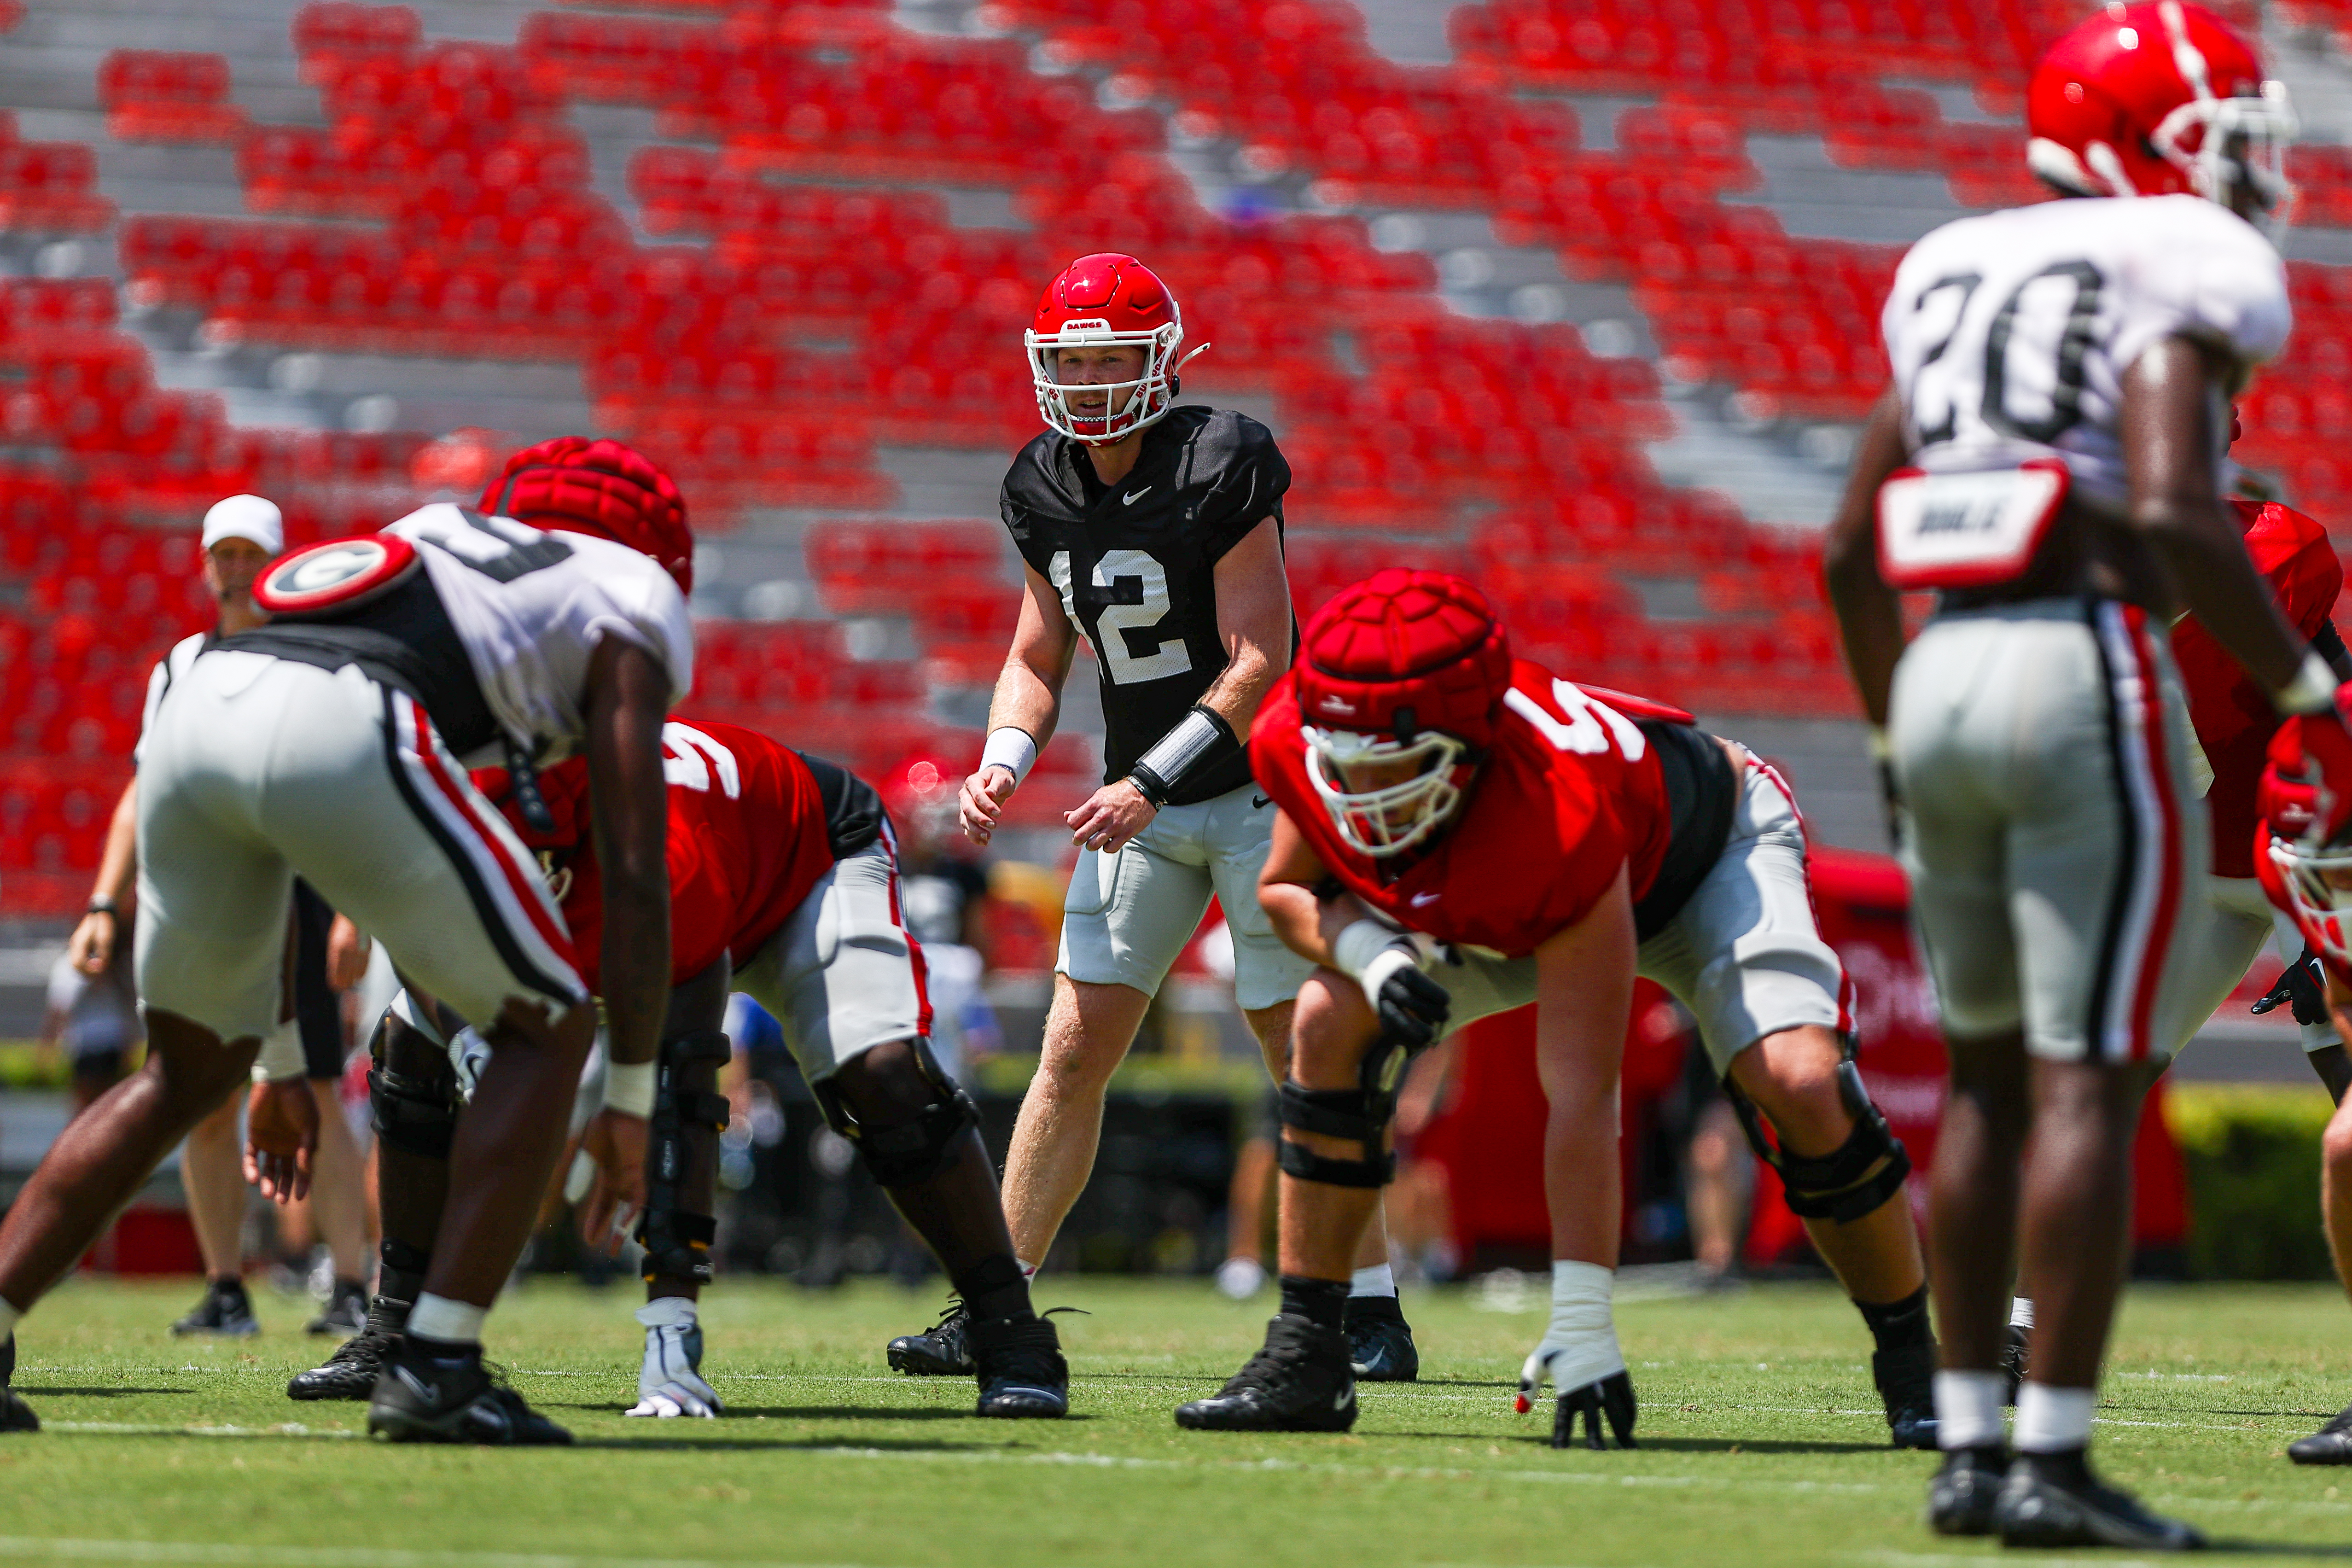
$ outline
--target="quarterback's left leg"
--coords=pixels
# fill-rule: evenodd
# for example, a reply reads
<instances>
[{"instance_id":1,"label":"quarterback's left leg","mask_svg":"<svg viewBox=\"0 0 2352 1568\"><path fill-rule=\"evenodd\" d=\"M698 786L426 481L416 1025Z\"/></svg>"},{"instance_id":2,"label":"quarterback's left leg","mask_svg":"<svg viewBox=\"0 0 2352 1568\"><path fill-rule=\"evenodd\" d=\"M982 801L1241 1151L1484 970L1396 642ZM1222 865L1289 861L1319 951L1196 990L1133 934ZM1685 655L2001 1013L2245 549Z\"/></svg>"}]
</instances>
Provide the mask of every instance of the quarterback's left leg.
<instances>
[{"instance_id":1,"label":"quarterback's left leg","mask_svg":"<svg viewBox=\"0 0 2352 1568\"><path fill-rule=\"evenodd\" d=\"M1820 1026L1803 1026L1769 1036L1735 1057L1729 1076L1732 1100L1759 1155L1781 1174L1788 1201L1874 1336L1873 1368L1895 1447L1927 1448L1936 1446L1932 1383L1936 1355L1919 1240L1904 1189L1910 1163L1831 1030ZM1759 1111L1778 1141L1766 1140L1755 1121Z\"/></svg>"},{"instance_id":2,"label":"quarterback's left leg","mask_svg":"<svg viewBox=\"0 0 2352 1568\"><path fill-rule=\"evenodd\" d=\"M710 1248L716 1237L715 1198L719 1138L731 1116L729 1102L718 1090L719 1075L731 1053L722 1027L730 988L730 966L723 956L671 991L660 1046L656 1097L646 1154L646 1207L640 1229L647 1303L635 1314L646 1333L637 1403L628 1415L716 1417L724 1404L700 1373L704 1341L698 1322L698 1291L712 1277Z\"/></svg>"}]
</instances>

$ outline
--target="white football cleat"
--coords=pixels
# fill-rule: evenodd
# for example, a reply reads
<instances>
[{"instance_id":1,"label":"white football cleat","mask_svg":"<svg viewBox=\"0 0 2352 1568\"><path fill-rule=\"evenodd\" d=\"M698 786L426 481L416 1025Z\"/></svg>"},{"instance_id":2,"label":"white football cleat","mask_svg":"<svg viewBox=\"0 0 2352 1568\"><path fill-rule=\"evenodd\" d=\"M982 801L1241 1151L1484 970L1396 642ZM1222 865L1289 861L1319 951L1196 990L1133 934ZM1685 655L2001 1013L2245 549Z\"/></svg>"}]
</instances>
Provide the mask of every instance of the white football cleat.
<instances>
[{"instance_id":1,"label":"white football cleat","mask_svg":"<svg viewBox=\"0 0 2352 1568\"><path fill-rule=\"evenodd\" d=\"M703 1347L696 1303L685 1298L661 1298L638 1310L634 1316L647 1331L639 1384L639 1403L624 1413L629 1416L714 1418L724 1412L723 1401L698 1373Z\"/></svg>"}]
</instances>

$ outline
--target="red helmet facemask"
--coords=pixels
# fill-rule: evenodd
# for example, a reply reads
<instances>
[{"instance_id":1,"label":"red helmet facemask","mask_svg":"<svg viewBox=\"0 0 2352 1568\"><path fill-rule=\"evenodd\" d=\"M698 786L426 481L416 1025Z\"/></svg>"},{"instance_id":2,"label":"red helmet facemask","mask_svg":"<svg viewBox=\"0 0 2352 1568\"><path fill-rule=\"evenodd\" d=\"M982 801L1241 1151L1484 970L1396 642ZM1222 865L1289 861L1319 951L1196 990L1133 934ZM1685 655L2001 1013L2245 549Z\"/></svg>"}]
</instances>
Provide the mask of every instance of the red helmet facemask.
<instances>
[{"instance_id":1,"label":"red helmet facemask","mask_svg":"<svg viewBox=\"0 0 2352 1568\"><path fill-rule=\"evenodd\" d=\"M1047 286L1024 340L1040 413L1048 426L1086 445L1112 444L1160 420L1174 405L1181 365L1211 345L1182 353L1183 329L1177 301L1167 286L1139 259L1123 254L1101 253L1076 259ZM1136 348L1143 358L1136 377L1116 382L1066 380L1057 356L1063 349Z\"/></svg>"},{"instance_id":2,"label":"red helmet facemask","mask_svg":"<svg viewBox=\"0 0 2352 1568\"><path fill-rule=\"evenodd\" d=\"M2284 154L2296 130L2284 84L2266 79L2252 51L2219 16L2182 0L2111 5L2056 41L2038 67L2028 89L2029 166L2050 184L2076 195L2118 196L2193 194L2239 211L2238 195L2250 193L2254 211L2241 214L2276 231L2288 218L2294 193L2284 171Z\"/></svg>"},{"instance_id":3,"label":"red helmet facemask","mask_svg":"<svg viewBox=\"0 0 2352 1568\"><path fill-rule=\"evenodd\" d=\"M689 595L692 589L694 540L678 488L661 468L631 447L612 439L561 436L515 452L482 493L478 510L539 528L588 533L620 543L652 558Z\"/></svg>"},{"instance_id":4,"label":"red helmet facemask","mask_svg":"<svg viewBox=\"0 0 2352 1568\"><path fill-rule=\"evenodd\" d=\"M1512 665L1507 636L1483 595L1465 580L1450 574L1391 568L1341 591L1319 610L1305 630L1295 674L1308 778L1345 843L1371 858L1394 857L1422 843L1448 823L1494 734L1495 716L1510 684Z\"/></svg>"}]
</instances>

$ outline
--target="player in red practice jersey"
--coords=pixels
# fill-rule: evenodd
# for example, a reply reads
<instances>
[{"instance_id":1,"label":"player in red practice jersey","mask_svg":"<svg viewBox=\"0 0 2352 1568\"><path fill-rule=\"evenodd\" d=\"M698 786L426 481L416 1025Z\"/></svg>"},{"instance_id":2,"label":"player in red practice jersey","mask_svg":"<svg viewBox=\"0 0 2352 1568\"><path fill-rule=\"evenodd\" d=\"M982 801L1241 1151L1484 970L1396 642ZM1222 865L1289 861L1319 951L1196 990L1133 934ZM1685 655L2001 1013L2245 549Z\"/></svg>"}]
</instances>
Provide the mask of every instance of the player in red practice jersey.
<instances>
[{"instance_id":1,"label":"player in red practice jersey","mask_svg":"<svg viewBox=\"0 0 2352 1568\"><path fill-rule=\"evenodd\" d=\"M2348 804L2310 779L2298 719L2289 721L2273 739L2262 786L2263 820L2251 837L2256 873L2273 905L2289 915L2315 954L2323 977L2325 1003L2336 1028L2352 1039L2352 830L2347 824ZM2352 1097L2342 1097L2323 1136L2323 1215L2336 1270L2348 1293L2352 1291ZM2316 1433L2288 1445L2288 1456L2296 1464L2352 1465L2352 1407L2346 1408Z\"/></svg>"},{"instance_id":2,"label":"player in red practice jersey","mask_svg":"<svg viewBox=\"0 0 2352 1568\"><path fill-rule=\"evenodd\" d=\"M1933 1347L1918 1243L1901 1192L1909 1162L1853 1073L1839 960L1819 936L1805 883L1803 831L1785 783L1738 745L1703 733L1675 710L1583 689L1510 654L1504 631L1478 590L1456 576L1389 569L1340 593L1308 626L1298 661L1269 695L1251 731L1253 774L1280 809L1259 895L1284 942L1319 966L1299 996L1289 1080L1282 1085L1281 1309L1263 1349L1215 1397L1181 1407L1179 1424L1203 1428L1346 1428L1356 1407L1339 1315L1355 1248L1392 1168L1387 1129L1406 1059L1450 1026L1534 1003L1539 1068L1550 1105L1545 1154L1555 1261L1553 1323L1522 1372L1522 1404L1548 1373L1559 1394L1552 1442L1567 1446L1582 1412L1591 1446L1603 1447L1602 1422L1631 1447L1635 1398L1610 1313L1621 1205L1615 1106L1618 1068L1636 973L1658 981L1687 1005L1755 1140L1879 1341L1873 1366L1898 1446L1930 1447Z\"/></svg>"}]
</instances>

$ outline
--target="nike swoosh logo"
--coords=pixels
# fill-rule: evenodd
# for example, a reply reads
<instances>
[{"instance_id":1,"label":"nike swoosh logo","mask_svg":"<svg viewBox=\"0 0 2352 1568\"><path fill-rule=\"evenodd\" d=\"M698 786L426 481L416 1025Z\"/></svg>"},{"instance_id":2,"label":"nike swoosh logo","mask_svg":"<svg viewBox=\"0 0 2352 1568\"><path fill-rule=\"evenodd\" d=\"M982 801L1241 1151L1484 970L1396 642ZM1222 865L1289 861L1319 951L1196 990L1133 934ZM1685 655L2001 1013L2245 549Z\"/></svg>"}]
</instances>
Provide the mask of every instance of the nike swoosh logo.
<instances>
[{"instance_id":1,"label":"nike swoosh logo","mask_svg":"<svg viewBox=\"0 0 2352 1568\"><path fill-rule=\"evenodd\" d=\"M1343 1411L1349 1406L1352 1390L1343 1388L1334 1398L1332 1407L1335 1412Z\"/></svg>"},{"instance_id":2,"label":"nike swoosh logo","mask_svg":"<svg viewBox=\"0 0 2352 1568\"><path fill-rule=\"evenodd\" d=\"M1123 493L1122 497L1123 504L1130 506L1154 487L1150 484L1136 490Z\"/></svg>"},{"instance_id":3,"label":"nike swoosh logo","mask_svg":"<svg viewBox=\"0 0 2352 1568\"><path fill-rule=\"evenodd\" d=\"M1270 798L1262 795L1255 795L1253 802L1253 809L1261 809L1271 804Z\"/></svg>"},{"instance_id":4,"label":"nike swoosh logo","mask_svg":"<svg viewBox=\"0 0 2352 1568\"><path fill-rule=\"evenodd\" d=\"M427 1386L405 1367L395 1366L393 1370L395 1377L407 1386L420 1402L429 1407L437 1407L440 1402L440 1392L437 1386Z\"/></svg>"},{"instance_id":5,"label":"nike swoosh logo","mask_svg":"<svg viewBox=\"0 0 2352 1568\"><path fill-rule=\"evenodd\" d=\"M1438 900L1440 895L1433 892L1423 892L1413 895L1410 901L1412 906L1415 908L1423 907Z\"/></svg>"}]
</instances>

